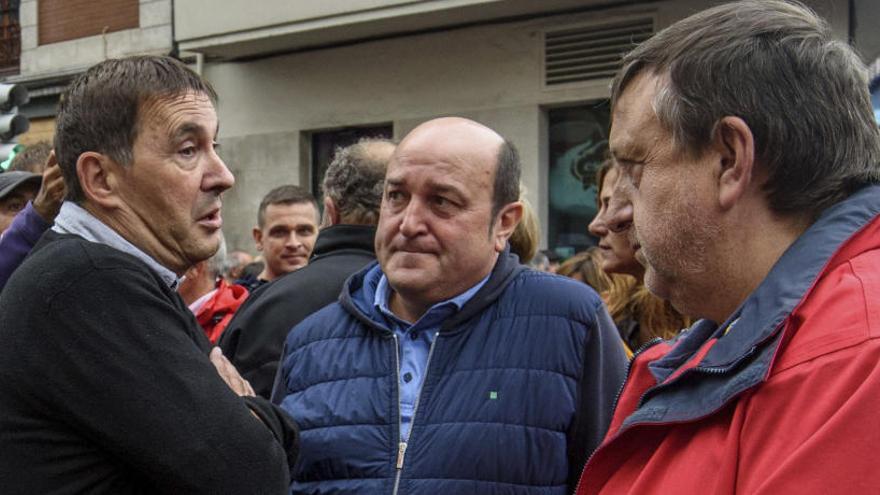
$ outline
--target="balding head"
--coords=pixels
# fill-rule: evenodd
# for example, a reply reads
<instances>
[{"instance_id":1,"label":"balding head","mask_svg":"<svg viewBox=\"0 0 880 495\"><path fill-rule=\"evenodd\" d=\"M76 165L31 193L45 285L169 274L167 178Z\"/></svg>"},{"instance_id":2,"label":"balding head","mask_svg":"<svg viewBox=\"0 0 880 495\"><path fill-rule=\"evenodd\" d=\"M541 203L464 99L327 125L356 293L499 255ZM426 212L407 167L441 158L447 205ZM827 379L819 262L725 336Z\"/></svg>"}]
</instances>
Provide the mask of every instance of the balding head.
<instances>
[{"instance_id":1,"label":"balding head","mask_svg":"<svg viewBox=\"0 0 880 495\"><path fill-rule=\"evenodd\" d=\"M396 154L406 153L407 147L414 146L422 150L424 145L429 148L433 145L447 156L467 157L474 163L489 164L492 176L492 219L496 216L503 206L519 200L519 186L521 170L521 164L518 152L512 143L490 128L477 122L459 117L442 117L422 124L413 129L400 144Z\"/></svg>"},{"instance_id":2,"label":"balding head","mask_svg":"<svg viewBox=\"0 0 880 495\"><path fill-rule=\"evenodd\" d=\"M337 150L325 173L322 186L325 197L325 225L339 223L365 225L375 225L378 219L384 181L387 165L396 146L390 140L369 138ZM333 203L328 208L326 203L328 199Z\"/></svg>"},{"instance_id":3,"label":"balding head","mask_svg":"<svg viewBox=\"0 0 880 495\"><path fill-rule=\"evenodd\" d=\"M462 118L441 118L420 125L402 140L389 163L376 242L377 257L395 293L391 309L414 322L430 305L460 294L488 275L522 214L521 204L517 203L519 170L515 152L498 133L478 123ZM496 187L499 181L513 175L513 194L507 193L508 186ZM500 157L509 164L503 170L512 169L513 173L496 173ZM499 190L505 193L499 201Z\"/></svg>"}]
</instances>

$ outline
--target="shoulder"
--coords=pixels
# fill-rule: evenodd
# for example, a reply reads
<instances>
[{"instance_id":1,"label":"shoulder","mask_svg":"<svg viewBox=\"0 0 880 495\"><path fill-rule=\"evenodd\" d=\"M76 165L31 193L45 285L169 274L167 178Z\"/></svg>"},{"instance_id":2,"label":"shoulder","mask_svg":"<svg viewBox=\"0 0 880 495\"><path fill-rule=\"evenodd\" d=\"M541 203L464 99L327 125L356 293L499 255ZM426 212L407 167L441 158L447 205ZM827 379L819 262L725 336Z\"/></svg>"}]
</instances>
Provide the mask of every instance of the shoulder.
<instances>
[{"instance_id":1,"label":"shoulder","mask_svg":"<svg viewBox=\"0 0 880 495\"><path fill-rule=\"evenodd\" d=\"M549 273L527 269L519 273L504 291L498 303L506 306L510 309L516 308L516 312L524 312L532 314L549 314L593 321L596 311L601 307L603 303L600 297L590 286L573 279Z\"/></svg>"},{"instance_id":2,"label":"shoulder","mask_svg":"<svg viewBox=\"0 0 880 495\"><path fill-rule=\"evenodd\" d=\"M81 298L83 293L91 293L95 288L108 286L113 288L143 286L145 281L149 281L148 286L161 281L146 265L132 256L107 246L87 241L77 236L59 235L51 232L42 238L33 251L13 276L8 286L13 290L23 290L35 297L38 293L47 302L59 294L74 290L76 298Z\"/></svg>"},{"instance_id":3,"label":"shoulder","mask_svg":"<svg viewBox=\"0 0 880 495\"><path fill-rule=\"evenodd\" d=\"M774 374L798 365L810 362L821 356L842 352L858 352L870 341L880 344L880 259L880 250L875 249L860 254L832 268L818 280L799 306L788 319L786 332L793 332L774 368Z\"/></svg>"},{"instance_id":4,"label":"shoulder","mask_svg":"<svg viewBox=\"0 0 880 495\"><path fill-rule=\"evenodd\" d=\"M288 349L294 349L317 341L348 338L361 333L361 323L346 310L337 301L325 306L305 318L291 329L287 336L286 343Z\"/></svg>"}]
</instances>

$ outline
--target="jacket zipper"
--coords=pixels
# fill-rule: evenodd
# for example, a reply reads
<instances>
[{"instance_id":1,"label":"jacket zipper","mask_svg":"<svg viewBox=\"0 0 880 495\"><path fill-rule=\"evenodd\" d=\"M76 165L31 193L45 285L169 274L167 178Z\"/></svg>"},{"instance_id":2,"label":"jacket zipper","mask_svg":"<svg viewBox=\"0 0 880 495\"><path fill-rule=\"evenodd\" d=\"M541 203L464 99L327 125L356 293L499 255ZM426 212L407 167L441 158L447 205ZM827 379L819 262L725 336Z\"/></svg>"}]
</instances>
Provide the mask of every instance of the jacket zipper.
<instances>
[{"instance_id":1,"label":"jacket zipper","mask_svg":"<svg viewBox=\"0 0 880 495\"><path fill-rule=\"evenodd\" d=\"M395 376L397 389L398 409L398 435L400 435L402 422L401 413L401 401L400 397L401 393L400 380L400 357L398 336L392 333L394 343L395 355ZM395 480L392 494L397 495L404 455L406 448L406 443L399 440L397 459Z\"/></svg>"},{"instance_id":2,"label":"jacket zipper","mask_svg":"<svg viewBox=\"0 0 880 495\"><path fill-rule=\"evenodd\" d=\"M626 384L629 380L632 369L632 365L637 357L651 347L663 341L660 337L656 337L641 345L634 353L632 358L628 361L626 371L625 378L618 390L613 403L612 414L612 421L614 411L616 411L620 396L621 396ZM590 462L603 445L601 442L600 444L590 455L584 465L575 490L574 495L578 493L580 486L580 482Z\"/></svg>"},{"instance_id":3,"label":"jacket zipper","mask_svg":"<svg viewBox=\"0 0 880 495\"><path fill-rule=\"evenodd\" d=\"M426 381L427 376L436 343L440 336L438 332L431 344L425 368L425 371L414 406L410 429L410 434L407 440L411 440L414 423L420 402L422 390ZM398 449L396 465L396 475L392 495L397 495L408 442L405 442L401 440L398 445ZM400 402L399 349L397 335L394 335L395 345L395 352L397 364L397 369L396 373L398 392L398 433L401 429L401 406Z\"/></svg>"}]
</instances>

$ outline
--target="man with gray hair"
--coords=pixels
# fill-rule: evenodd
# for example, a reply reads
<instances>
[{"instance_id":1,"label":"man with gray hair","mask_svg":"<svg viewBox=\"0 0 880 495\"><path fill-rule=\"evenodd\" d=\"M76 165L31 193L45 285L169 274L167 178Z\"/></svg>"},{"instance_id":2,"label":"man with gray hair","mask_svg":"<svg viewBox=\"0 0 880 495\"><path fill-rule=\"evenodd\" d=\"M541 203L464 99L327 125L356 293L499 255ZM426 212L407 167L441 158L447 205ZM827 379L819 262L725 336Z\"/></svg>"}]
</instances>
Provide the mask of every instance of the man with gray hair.
<instances>
[{"instance_id":1,"label":"man with gray hair","mask_svg":"<svg viewBox=\"0 0 880 495\"><path fill-rule=\"evenodd\" d=\"M673 341L653 344L636 354L603 445L591 457L580 480L578 494L835 494L880 493L880 481L869 474L876 468L876 447L880 442L880 240L880 138L872 115L865 68L848 44L834 39L828 24L802 5L774 0L749 0L711 8L670 26L627 55L613 85L610 151L620 170L609 209L610 227L619 232L628 229L637 258L646 266L645 285L683 313L703 318Z\"/></svg>"},{"instance_id":2,"label":"man with gray hair","mask_svg":"<svg viewBox=\"0 0 880 495\"><path fill-rule=\"evenodd\" d=\"M257 394L268 397L271 392L284 340L290 329L311 314L337 299L346 278L375 259L373 244L386 167L394 148L393 142L380 139L367 139L338 150L326 171L323 182L324 206L322 225L309 264L298 270L285 275L254 292L234 317L220 343L224 353L250 382Z\"/></svg>"},{"instance_id":3,"label":"man with gray hair","mask_svg":"<svg viewBox=\"0 0 880 495\"><path fill-rule=\"evenodd\" d=\"M186 272L178 289L178 293L193 313L211 343L216 344L236 311L248 297L248 292L245 287L227 282L223 275L226 267L227 253L225 240L221 238L221 242L217 252L210 258L195 264Z\"/></svg>"}]
</instances>

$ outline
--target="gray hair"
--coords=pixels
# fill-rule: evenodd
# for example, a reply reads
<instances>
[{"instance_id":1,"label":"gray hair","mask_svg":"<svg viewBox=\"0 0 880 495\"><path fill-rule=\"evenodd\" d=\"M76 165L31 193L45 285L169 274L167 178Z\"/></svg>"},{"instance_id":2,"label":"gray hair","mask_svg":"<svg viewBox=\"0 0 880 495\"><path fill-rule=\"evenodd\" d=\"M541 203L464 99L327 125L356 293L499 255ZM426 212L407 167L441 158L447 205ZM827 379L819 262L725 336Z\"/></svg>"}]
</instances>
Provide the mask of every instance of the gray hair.
<instances>
[{"instance_id":1,"label":"gray hair","mask_svg":"<svg viewBox=\"0 0 880 495\"><path fill-rule=\"evenodd\" d=\"M224 235L221 232L220 241L217 252L212 257L207 260L207 267L213 279L216 279L224 275L227 263L227 249Z\"/></svg>"},{"instance_id":2,"label":"gray hair","mask_svg":"<svg viewBox=\"0 0 880 495\"><path fill-rule=\"evenodd\" d=\"M388 163L391 155L378 152L375 145L379 144L395 146L392 141L378 138L365 138L352 145L342 148L338 148L324 175L322 186L323 193L332 200L344 223L370 225L377 223L381 201L383 194L384 180Z\"/></svg>"},{"instance_id":3,"label":"gray hair","mask_svg":"<svg viewBox=\"0 0 880 495\"><path fill-rule=\"evenodd\" d=\"M714 136L719 120L726 116L738 116L746 122L754 136L756 161L767 177L764 187L771 210L779 214L807 214L813 217L866 184L880 182L880 134L872 112L865 66L845 42L835 40L827 23L802 4L772 0L747 0L711 8L673 24L627 54L612 86L612 108L629 82L645 71L660 77L660 85L652 106L661 124L672 133L676 148L694 157L705 151Z\"/></svg>"}]
</instances>

